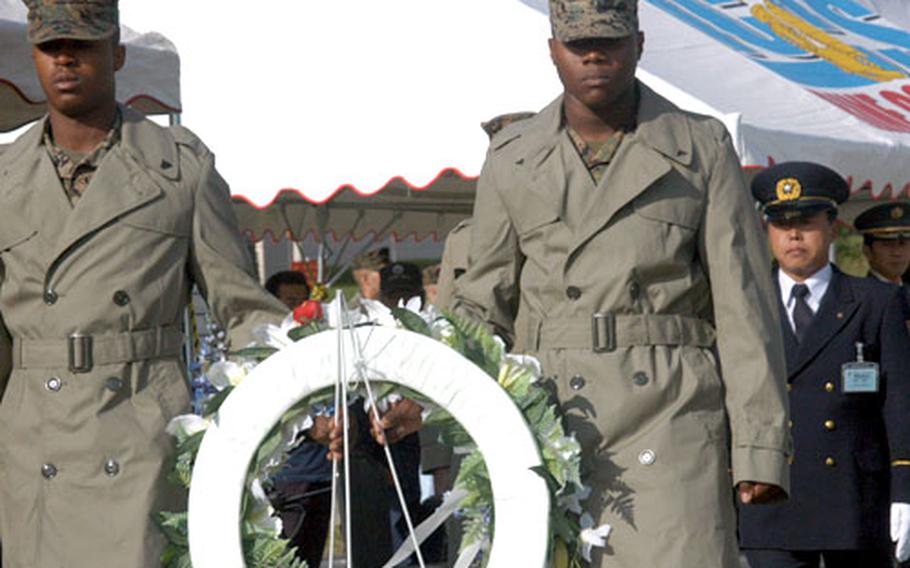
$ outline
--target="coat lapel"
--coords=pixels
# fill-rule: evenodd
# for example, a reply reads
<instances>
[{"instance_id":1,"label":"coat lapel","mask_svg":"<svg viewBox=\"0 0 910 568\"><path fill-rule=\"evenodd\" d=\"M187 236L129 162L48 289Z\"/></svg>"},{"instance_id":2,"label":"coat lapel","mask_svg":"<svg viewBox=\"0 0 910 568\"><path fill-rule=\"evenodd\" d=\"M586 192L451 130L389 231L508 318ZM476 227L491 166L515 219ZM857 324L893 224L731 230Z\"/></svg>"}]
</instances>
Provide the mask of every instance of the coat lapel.
<instances>
[{"instance_id":1,"label":"coat lapel","mask_svg":"<svg viewBox=\"0 0 910 568\"><path fill-rule=\"evenodd\" d=\"M56 243L54 258L58 257L73 245L126 213L151 202L161 195L163 190L153 178L149 171L155 171L167 177L175 177L177 173L176 147L172 139L164 135L161 128L145 121L139 114L121 107L123 114L123 130L120 144L115 146L102 161L89 186L63 225Z\"/></svg>"},{"instance_id":2,"label":"coat lapel","mask_svg":"<svg viewBox=\"0 0 910 568\"><path fill-rule=\"evenodd\" d=\"M797 361L790 375L795 375L808 365L831 340L850 320L859 306L844 276L838 269L834 268L831 281L828 289L799 349Z\"/></svg>"},{"instance_id":3,"label":"coat lapel","mask_svg":"<svg viewBox=\"0 0 910 568\"><path fill-rule=\"evenodd\" d=\"M562 121L562 97L559 97L540 112L534 120L538 127L531 131L524 133L518 143L523 145L517 154L516 167L527 168L530 174L527 190L530 198L537 198L545 211L562 212L567 185L567 177L558 147ZM500 147L510 142L510 137L498 143Z\"/></svg>"},{"instance_id":4,"label":"coat lapel","mask_svg":"<svg viewBox=\"0 0 910 568\"><path fill-rule=\"evenodd\" d=\"M638 82L640 98L636 130L624 140L607 170L601 182L589 200L586 215L575 234L575 240L569 252L570 256L610 223L616 214L670 171L673 161L684 166L691 163L692 149L691 133L685 120L676 113L676 107Z\"/></svg>"},{"instance_id":5,"label":"coat lapel","mask_svg":"<svg viewBox=\"0 0 910 568\"><path fill-rule=\"evenodd\" d=\"M4 184L8 183L9 191L8 196L17 207L16 214L23 215L31 227L38 230L38 238L49 248L53 247L59 228L64 226L72 210L46 149L41 142L45 126L45 120L40 121L21 137L9 151L9 168L3 171Z\"/></svg>"}]
</instances>

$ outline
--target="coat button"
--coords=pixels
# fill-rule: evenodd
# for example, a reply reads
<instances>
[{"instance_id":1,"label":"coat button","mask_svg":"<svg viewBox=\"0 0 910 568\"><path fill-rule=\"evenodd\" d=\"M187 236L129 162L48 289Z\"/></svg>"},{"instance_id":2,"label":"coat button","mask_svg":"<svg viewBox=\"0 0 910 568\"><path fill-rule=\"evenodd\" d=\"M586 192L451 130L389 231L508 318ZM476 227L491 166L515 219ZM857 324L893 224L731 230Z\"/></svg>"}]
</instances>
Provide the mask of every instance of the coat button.
<instances>
[{"instance_id":1,"label":"coat button","mask_svg":"<svg viewBox=\"0 0 910 568\"><path fill-rule=\"evenodd\" d=\"M826 392L834 392L835 388L835 386L833 382L826 382L825 386L824 387Z\"/></svg>"},{"instance_id":2,"label":"coat button","mask_svg":"<svg viewBox=\"0 0 910 568\"><path fill-rule=\"evenodd\" d=\"M656 460L656 455L654 451L649 449L646 449L641 452L638 457L640 464L647 466L654 464Z\"/></svg>"},{"instance_id":3,"label":"coat button","mask_svg":"<svg viewBox=\"0 0 910 568\"><path fill-rule=\"evenodd\" d=\"M120 470L120 465L117 461L112 459L108 459L104 465L104 471L109 477L113 477L119 474Z\"/></svg>"},{"instance_id":4,"label":"coat button","mask_svg":"<svg viewBox=\"0 0 910 568\"><path fill-rule=\"evenodd\" d=\"M641 291L640 285L636 282L631 282L628 287L629 294L632 300L634 301L638 299Z\"/></svg>"},{"instance_id":5,"label":"coat button","mask_svg":"<svg viewBox=\"0 0 910 568\"><path fill-rule=\"evenodd\" d=\"M638 386L644 386L649 382L649 378L647 374L643 372L639 371L633 374L633 383Z\"/></svg>"},{"instance_id":6,"label":"coat button","mask_svg":"<svg viewBox=\"0 0 910 568\"><path fill-rule=\"evenodd\" d=\"M831 431L835 430L836 426L835 422L832 420L827 420L824 422L824 426L826 430Z\"/></svg>"},{"instance_id":7,"label":"coat button","mask_svg":"<svg viewBox=\"0 0 910 568\"><path fill-rule=\"evenodd\" d=\"M576 375L570 378L569 384L572 389L576 391L581 390L585 386L586 382L583 376L579 375Z\"/></svg>"},{"instance_id":8,"label":"coat button","mask_svg":"<svg viewBox=\"0 0 910 568\"><path fill-rule=\"evenodd\" d=\"M579 287L573 286L569 286L566 290L566 294L569 299L573 300L577 300L581 297L582 293Z\"/></svg>"},{"instance_id":9,"label":"coat button","mask_svg":"<svg viewBox=\"0 0 910 568\"><path fill-rule=\"evenodd\" d=\"M793 424L794 424L792 420L788 420L788 426L791 430L793 428Z\"/></svg>"},{"instance_id":10,"label":"coat button","mask_svg":"<svg viewBox=\"0 0 910 568\"><path fill-rule=\"evenodd\" d=\"M58 299L58 295L55 291L51 289L46 289L43 295L43 301L48 305L54 305Z\"/></svg>"},{"instance_id":11,"label":"coat button","mask_svg":"<svg viewBox=\"0 0 910 568\"><path fill-rule=\"evenodd\" d=\"M52 479L57 475L58 471L56 467L52 464L46 463L48 464L43 464L41 468L41 472L42 476L46 479Z\"/></svg>"},{"instance_id":12,"label":"coat button","mask_svg":"<svg viewBox=\"0 0 910 568\"><path fill-rule=\"evenodd\" d=\"M834 467L836 464L835 459L831 457L827 457L824 461L825 465L829 467Z\"/></svg>"},{"instance_id":13,"label":"coat button","mask_svg":"<svg viewBox=\"0 0 910 568\"><path fill-rule=\"evenodd\" d=\"M45 382L45 387L48 391L53 392L58 392L62 387L62 380L58 377L51 377Z\"/></svg>"},{"instance_id":14,"label":"coat button","mask_svg":"<svg viewBox=\"0 0 910 568\"><path fill-rule=\"evenodd\" d=\"M114 303L119 306L127 306L130 302L130 297L124 290L119 290L114 293L113 298Z\"/></svg>"},{"instance_id":15,"label":"coat button","mask_svg":"<svg viewBox=\"0 0 910 568\"><path fill-rule=\"evenodd\" d=\"M786 389L787 387L787 393L792 392L793 387L791 386L793 385L788 383Z\"/></svg>"},{"instance_id":16,"label":"coat button","mask_svg":"<svg viewBox=\"0 0 910 568\"><path fill-rule=\"evenodd\" d=\"M120 378L116 377L111 377L105 380L105 384L106 388L111 391L116 392L120 391L123 386L123 382Z\"/></svg>"}]
</instances>

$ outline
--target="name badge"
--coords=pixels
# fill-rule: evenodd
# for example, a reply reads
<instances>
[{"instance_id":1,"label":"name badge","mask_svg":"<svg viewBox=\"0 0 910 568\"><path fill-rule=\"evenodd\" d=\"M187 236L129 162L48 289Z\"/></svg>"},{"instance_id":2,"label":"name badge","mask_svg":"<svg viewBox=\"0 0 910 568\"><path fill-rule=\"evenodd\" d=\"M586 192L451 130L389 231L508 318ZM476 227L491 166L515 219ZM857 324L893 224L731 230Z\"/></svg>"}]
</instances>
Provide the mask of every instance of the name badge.
<instances>
[{"instance_id":1,"label":"name badge","mask_svg":"<svg viewBox=\"0 0 910 568\"><path fill-rule=\"evenodd\" d=\"M847 393L877 393L879 390L879 364L872 362L853 362L842 365L842 379L843 387L842 392Z\"/></svg>"}]
</instances>

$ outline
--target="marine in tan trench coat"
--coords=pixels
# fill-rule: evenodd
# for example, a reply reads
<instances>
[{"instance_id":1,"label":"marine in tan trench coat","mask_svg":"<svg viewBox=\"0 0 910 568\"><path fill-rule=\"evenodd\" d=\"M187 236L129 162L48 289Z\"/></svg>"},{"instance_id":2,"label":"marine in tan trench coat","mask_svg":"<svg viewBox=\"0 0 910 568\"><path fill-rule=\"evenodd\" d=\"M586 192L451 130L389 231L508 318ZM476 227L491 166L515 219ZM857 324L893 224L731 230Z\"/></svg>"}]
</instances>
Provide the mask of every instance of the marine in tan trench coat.
<instances>
[{"instance_id":1,"label":"marine in tan trench coat","mask_svg":"<svg viewBox=\"0 0 910 568\"><path fill-rule=\"evenodd\" d=\"M255 325L278 321L286 310L257 284L230 205L228 187L215 170L213 154L187 129L160 127L122 106L122 138L102 161L83 197L71 208L42 141L43 121L29 130L0 156L0 313L13 340L11 358L0 348L0 366L14 366L0 406L0 529L6 568L113 568L157 566L163 542L150 514L180 505L183 496L164 479L175 444L163 429L172 416L189 410L189 394L181 351L180 321L193 283L199 286L215 316L228 328L234 345L245 345Z\"/></svg>"},{"instance_id":2,"label":"marine in tan trench coat","mask_svg":"<svg viewBox=\"0 0 910 568\"><path fill-rule=\"evenodd\" d=\"M787 488L787 438L782 349L766 250L729 138L720 122L682 112L642 85L637 128L624 139L599 188L595 187L562 125L560 98L535 117L509 128L494 139L479 181L469 269L456 283L456 307L482 319L514 341L514 350L539 356L567 416L568 424L583 443L585 478L596 489L587 506L602 523L611 523L610 556L594 566L701 568L737 566L732 486L751 479ZM570 224L565 221L566 200L587 199L584 215Z\"/></svg>"},{"instance_id":3,"label":"marine in tan trench coat","mask_svg":"<svg viewBox=\"0 0 910 568\"><path fill-rule=\"evenodd\" d=\"M732 489L740 482L761 482L772 492L788 489L788 443L784 361L768 257L759 225L727 132L717 120L685 113L635 80L631 73L633 127L609 140L615 151L597 183L566 125L568 97L560 97L534 117L507 127L493 139L478 185L468 271L456 282L455 309L485 321L514 344L514 351L537 356L583 449L583 478L595 491L583 505L600 522L613 526L606 551L595 549L593 567L736 568L738 564ZM586 21L572 18L591 12L596 32L618 27L620 40L557 40L551 40L551 54L570 49L585 61L608 63L619 41L632 41L634 2L550 0L555 39L564 31L586 33Z\"/></svg>"}]
</instances>

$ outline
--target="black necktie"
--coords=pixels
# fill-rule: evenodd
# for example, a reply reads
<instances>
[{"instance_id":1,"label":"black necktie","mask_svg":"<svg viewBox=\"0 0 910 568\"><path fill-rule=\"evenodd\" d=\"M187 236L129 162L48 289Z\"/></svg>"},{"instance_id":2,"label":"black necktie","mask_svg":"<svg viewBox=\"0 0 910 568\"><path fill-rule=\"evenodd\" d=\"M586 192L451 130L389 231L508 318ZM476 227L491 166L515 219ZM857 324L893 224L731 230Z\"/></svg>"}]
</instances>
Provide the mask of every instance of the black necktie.
<instances>
[{"instance_id":1,"label":"black necktie","mask_svg":"<svg viewBox=\"0 0 910 568\"><path fill-rule=\"evenodd\" d=\"M810 292L808 286L804 284L796 284L792 287L791 294L795 301L793 316L796 337L800 343L803 341L805 334L813 319L814 315L806 300Z\"/></svg>"}]
</instances>

